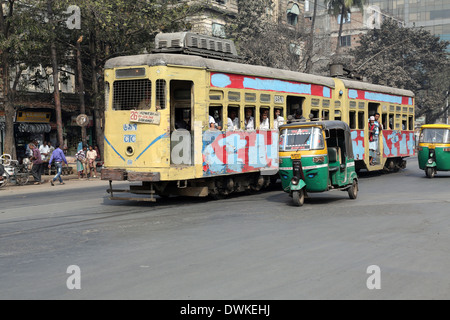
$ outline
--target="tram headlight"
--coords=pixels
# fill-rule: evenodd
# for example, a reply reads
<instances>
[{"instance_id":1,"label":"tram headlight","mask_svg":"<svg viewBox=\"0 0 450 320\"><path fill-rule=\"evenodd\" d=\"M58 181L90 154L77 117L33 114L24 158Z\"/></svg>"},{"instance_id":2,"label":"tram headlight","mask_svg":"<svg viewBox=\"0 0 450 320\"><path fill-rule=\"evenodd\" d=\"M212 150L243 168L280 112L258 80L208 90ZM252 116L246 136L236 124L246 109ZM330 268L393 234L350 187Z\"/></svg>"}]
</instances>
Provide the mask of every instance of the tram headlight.
<instances>
[{"instance_id":1,"label":"tram headlight","mask_svg":"<svg viewBox=\"0 0 450 320\"><path fill-rule=\"evenodd\" d=\"M299 182L299 178L294 176L291 180L291 184L293 185L297 185Z\"/></svg>"},{"instance_id":2,"label":"tram headlight","mask_svg":"<svg viewBox=\"0 0 450 320\"><path fill-rule=\"evenodd\" d=\"M133 147L129 146L126 148L126 153L128 156L132 156L134 154L134 150Z\"/></svg>"}]
</instances>

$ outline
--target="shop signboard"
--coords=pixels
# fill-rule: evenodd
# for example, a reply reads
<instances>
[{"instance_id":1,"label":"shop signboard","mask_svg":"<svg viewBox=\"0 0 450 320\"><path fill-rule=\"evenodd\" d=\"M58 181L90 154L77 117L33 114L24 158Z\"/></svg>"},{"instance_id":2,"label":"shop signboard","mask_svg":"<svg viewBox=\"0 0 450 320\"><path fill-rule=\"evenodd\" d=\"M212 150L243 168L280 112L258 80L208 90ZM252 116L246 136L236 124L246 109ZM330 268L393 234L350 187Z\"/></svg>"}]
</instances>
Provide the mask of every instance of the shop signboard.
<instances>
[{"instance_id":1,"label":"shop signboard","mask_svg":"<svg viewBox=\"0 0 450 320\"><path fill-rule=\"evenodd\" d=\"M51 116L51 112L46 112L26 111L18 111L17 114L16 122L20 122L39 123L49 123L50 121Z\"/></svg>"}]
</instances>

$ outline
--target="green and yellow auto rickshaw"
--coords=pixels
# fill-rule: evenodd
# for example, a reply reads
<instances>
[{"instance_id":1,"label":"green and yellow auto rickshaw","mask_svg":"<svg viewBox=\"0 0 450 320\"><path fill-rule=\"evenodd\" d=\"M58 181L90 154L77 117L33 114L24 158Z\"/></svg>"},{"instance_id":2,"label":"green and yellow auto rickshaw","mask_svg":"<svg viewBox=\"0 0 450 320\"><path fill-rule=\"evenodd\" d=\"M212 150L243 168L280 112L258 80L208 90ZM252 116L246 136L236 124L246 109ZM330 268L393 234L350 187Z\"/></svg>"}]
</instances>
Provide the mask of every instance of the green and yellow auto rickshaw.
<instances>
[{"instance_id":1,"label":"green and yellow auto rickshaw","mask_svg":"<svg viewBox=\"0 0 450 320\"><path fill-rule=\"evenodd\" d=\"M356 199L358 191L358 179L355 169L350 127L344 122L340 121L294 121L279 127L280 134L279 155L280 161L279 172L283 190L291 196L295 205L302 206L307 193L320 192L331 190L337 190L348 191L350 199Z\"/></svg>"},{"instance_id":2,"label":"green and yellow auto rickshaw","mask_svg":"<svg viewBox=\"0 0 450 320\"><path fill-rule=\"evenodd\" d=\"M426 125L422 125L420 130L418 150L418 156L419 168L425 171L426 176L429 178L433 178L438 171L450 171L450 125L442 124L430 124Z\"/></svg>"}]
</instances>

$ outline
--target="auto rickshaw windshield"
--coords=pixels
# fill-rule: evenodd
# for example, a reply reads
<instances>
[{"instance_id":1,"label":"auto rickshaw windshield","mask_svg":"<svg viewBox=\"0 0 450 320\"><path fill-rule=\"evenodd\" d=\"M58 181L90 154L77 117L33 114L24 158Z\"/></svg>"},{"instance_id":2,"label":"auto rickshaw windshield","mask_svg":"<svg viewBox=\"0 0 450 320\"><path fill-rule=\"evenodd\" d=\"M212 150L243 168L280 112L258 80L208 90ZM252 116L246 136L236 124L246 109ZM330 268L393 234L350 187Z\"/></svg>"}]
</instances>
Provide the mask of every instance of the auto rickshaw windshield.
<instances>
[{"instance_id":1,"label":"auto rickshaw windshield","mask_svg":"<svg viewBox=\"0 0 450 320\"><path fill-rule=\"evenodd\" d=\"M450 143L450 131L449 129L441 128L424 128L420 134L420 138L419 142L424 143L442 143L446 144Z\"/></svg>"},{"instance_id":2,"label":"auto rickshaw windshield","mask_svg":"<svg viewBox=\"0 0 450 320\"><path fill-rule=\"evenodd\" d=\"M299 128L288 128L281 131L280 138L280 142L279 147L280 151L312 150L324 149L324 140L321 128L315 127L301 127Z\"/></svg>"}]
</instances>

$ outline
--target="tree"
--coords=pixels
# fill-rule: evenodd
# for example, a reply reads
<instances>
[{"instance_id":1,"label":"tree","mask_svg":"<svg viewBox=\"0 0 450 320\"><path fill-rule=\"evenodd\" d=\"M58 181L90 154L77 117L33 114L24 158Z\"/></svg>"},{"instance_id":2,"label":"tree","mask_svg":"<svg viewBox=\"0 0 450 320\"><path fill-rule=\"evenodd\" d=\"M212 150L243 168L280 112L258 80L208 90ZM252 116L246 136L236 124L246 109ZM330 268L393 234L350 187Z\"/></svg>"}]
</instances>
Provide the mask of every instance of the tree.
<instances>
[{"instance_id":1,"label":"tree","mask_svg":"<svg viewBox=\"0 0 450 320\"><path fill-rule=\"evenodd\" d=\"M238 1L238 14L227 22L226 29L227 37L233 40L244 63L267 66L276 68L300 71L303 65L300 55L306 37L301 26L297 27L288 26L272 16L273 6L272 0L248 0L244 1Z\"/></svg>"},{"instance_id":2,"label":"tree","mask_svg":"<svg viewBox=\"0 0 450 320\"><path fill-rule=\"evenodd\" d=\"M0 58L1 62L2 96L3 103L2 107L5 111L5 127L4 152L9 154L16 159L16 152L14 134L14 130L15 102L17 97L19 81L22 73L28 66L36 65L38 58L44 49L44 42L37 40L43 37L42 29L40 24L43 19L43 15L38 15L34 7L37 2L23 0L19 1L13 0L5 0L0 2Z\"/></svg>"},{"instance_id":3,"label":"tree","mask_svg":"<svg viewBox=\"0 0 450 320\"><path fill-rule=\"evenodd\" d=\"M373 83L411 90L416 94L416 116L426 115L429 123L434 122L444 111L447 94L450 88L449 61L446 49L450 42L441 40L422 28L405 28L399 25L397 21L387 19L383 23L380 29L371 30L360 38L360 45L350 52L355 56L354 71L360 73Z\"/></svg>"},{"instance_id":4,"label":"tree","mask_svg":"<svg viewBox=\"0 0 450 320\"><path fill-rule=\"evenodd\" d=\"M328 9L328 13L336 17L340 16L338 37L337 42L336 49L336 53L339 54L341 46L341 39L344 21L351 12L351 7L358 7L362 11L365 4L366 4L367 0L325 0L325 4Z\"/></svg>"}]
</instances>

